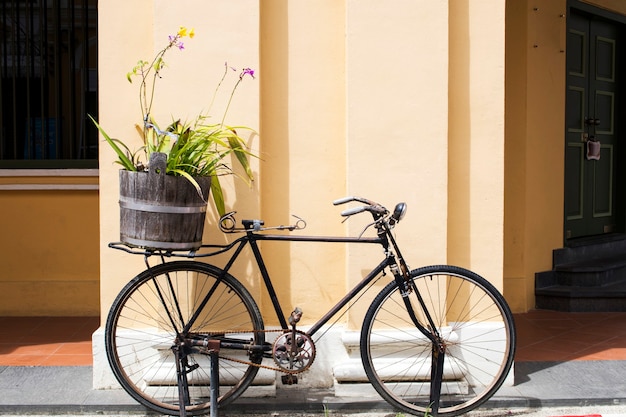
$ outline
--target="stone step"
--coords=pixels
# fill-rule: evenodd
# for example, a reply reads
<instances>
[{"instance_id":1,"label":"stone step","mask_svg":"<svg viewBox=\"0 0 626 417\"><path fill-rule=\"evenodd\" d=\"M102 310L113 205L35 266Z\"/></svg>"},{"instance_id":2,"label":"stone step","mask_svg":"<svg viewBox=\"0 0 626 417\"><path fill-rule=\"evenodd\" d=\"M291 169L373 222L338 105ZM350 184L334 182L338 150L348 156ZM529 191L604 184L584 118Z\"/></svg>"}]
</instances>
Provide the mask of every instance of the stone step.
<instances>
[{"instance_id":1,"label":"stone step","mask_svg":"<svg viewBox=\"0 0 626 417\"><path fill-rule=\"evenodd\" d=\"M586 260L566 264L556 265L554 269L557 282L558 285L589 287L600 286L604 286L626 280L626 256L614 256L614 257Z\"/></svg>"},{"instance_id":2,"label":"stone step","mask_svg":"<svg viewBox=\"0 0 626 417\"><path fill-rule=\"evenodd\" d=\"M553 253L553 269L535 274L535 286L536 308L577 312L590 311L626 311L626 239L614 239L593 244L556 249Z\"/></svg>"},{"instance_id":3,"label":"stone step","mask_svg":"<svg viewBox=\"0 0 626 417\"><path fill-rule=\"evenodd\" d=\"M572 246L553 250L553 266L569 264L574 264L581 261L620 257L621 256L626 257L626 235L615 235L599 238L592 242L584 241Z\"/></svg>"},{"instance_id":4,"label":"stone step","mask_svg":"<svg viewBox=\"0 0 626 417\"><path fill-rule=\"evenodd\" d=\"M546 286L542 288L536 288L535 294L536 298L536 308L543 309L576 312L622 312L626 311L626 280L623 281L596 287L588 287L561 285Z\"/></svg>"}]
</instances>

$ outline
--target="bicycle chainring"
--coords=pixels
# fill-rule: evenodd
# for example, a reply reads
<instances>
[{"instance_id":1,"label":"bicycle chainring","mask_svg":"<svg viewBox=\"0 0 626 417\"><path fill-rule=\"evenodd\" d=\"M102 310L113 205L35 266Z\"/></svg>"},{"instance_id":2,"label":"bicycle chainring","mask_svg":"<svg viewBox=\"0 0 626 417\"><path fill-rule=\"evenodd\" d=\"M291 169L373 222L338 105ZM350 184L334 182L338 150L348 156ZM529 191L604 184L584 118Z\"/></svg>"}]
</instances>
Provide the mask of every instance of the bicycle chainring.
<instances>
[{"instance_id":1,"label":"bicycle chainring","mask_svg":"<svg viewBox=\"0 0 626 417\"><path fill-rule=\"evenodd\" d=\"M274 361L281 370L290 373L298 373L303 372L309 368L315 359L316 351L314 343L310 336L300 331L287 331L281 335L275 340L272 351Z\"/></svg>"}]
</instances>

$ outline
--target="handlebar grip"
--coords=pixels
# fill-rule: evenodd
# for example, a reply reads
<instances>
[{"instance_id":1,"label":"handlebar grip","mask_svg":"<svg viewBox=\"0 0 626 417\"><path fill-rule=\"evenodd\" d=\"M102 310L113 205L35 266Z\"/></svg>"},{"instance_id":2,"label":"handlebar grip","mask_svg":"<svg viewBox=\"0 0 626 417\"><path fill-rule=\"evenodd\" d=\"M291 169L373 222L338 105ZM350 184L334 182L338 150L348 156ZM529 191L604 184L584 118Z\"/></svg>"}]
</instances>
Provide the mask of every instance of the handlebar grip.
<instances>
[{"instance_id":1,"label":"handlebar grip","mask_svg":"<svg viewBox=\"0 0 626 417\"><path fill-rule=\"evenodd\" d=\"M348 196L350 197L346 197L338 199L334 201L333 200L333 205L339 205L347 203L351 201L354 201L355 199L354 197Z\"/></svg>"},{"instance_id":2,"label":"handlebar grip","mask_svg":"<svg viewBox=\"0 0 626 417\"><path fill-rule=\"evenodd\" d=\"M359 206L361 207L357 207L345 210L341 212L341 215L345 217L347 217L356 214L366 211L367 207Z\"/></svg>"},{"instance_id":3,"label":"handlebar grip","mask_svg":"<svg viewBox=\"0 0 626 417\"><path fill-rule=\"evenodd\" d=\"M353 196L349 196L334 201L333 204L336 205L344 204L353 201L355 201L372 206L378 205L376 202L369 200L365 198Z\"/></svg>"}]
</instances>

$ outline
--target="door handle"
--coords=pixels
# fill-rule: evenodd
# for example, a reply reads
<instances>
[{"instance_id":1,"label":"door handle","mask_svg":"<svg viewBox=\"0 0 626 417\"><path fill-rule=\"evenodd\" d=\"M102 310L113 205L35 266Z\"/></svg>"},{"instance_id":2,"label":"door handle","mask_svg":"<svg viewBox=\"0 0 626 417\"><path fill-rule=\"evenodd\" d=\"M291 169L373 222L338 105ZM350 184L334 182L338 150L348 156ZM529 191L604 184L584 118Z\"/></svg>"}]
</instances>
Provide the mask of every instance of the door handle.
<instances>
[{"instance_id":1,"label":"door handle","mask_svg":"<svg viewBox=\"0 0 626 417\"><path fill-rule=\"evenodd\" d=\"M587 125L598 126L600 123L600 119L594 118L585 118L584 123Z\"/></svg>"}]
</instances>

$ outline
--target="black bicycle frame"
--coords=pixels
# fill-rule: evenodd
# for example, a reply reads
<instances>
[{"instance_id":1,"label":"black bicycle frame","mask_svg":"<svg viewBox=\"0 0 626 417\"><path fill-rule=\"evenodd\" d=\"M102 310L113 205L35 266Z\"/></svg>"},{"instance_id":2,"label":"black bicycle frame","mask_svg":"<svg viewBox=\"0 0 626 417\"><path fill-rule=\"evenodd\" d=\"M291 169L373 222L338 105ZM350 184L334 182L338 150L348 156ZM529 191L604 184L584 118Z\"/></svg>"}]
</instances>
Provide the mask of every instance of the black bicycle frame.
<instances>
[{"instance_id":1,"label":"black bicycle frame","mask_svg":"<svg viewBox=\"0 0 626 417\"><path fill-rule=\"evenodd\" d=\"M267 291L282 329L288 330L289 326L270 277L257 242L262 241L310 242L329 243L357 243L381 245L386 257L375 267L355 286L306 332L310 336L315 334L389 266L401 292L408 313L413 323L420 332L432 341L432 361L430 397L432 406L431 415L438 416L439 401L443 372L445 349L427 308L418 290L409 280L409 273L388 225L378 227L378 237L348 237L283 235L258 233L253 230L247 230L245 235L226 245L201 245L206 249L213 249L212 252L200 254L176 255L190 257L208 257L235 250L223 269L225 275L232 267L247 244L249 244L264 282ZM210 298L219 281L209 290L200 305L181 333L187 333ZM417 318L409 297L411 292L415 293L418 303L428 322L428 328L421 324ZM219 343L228 343L228 347L238 349L251 349L250 343L241 344L237 341L229 342L225 340ZM108 246L130 252L137 253L114 244ZM159 252L164 263L164 256L174 256L170 253ZM144 252L146 259L155 253ZM204 347L204 341L196 342ZM265 346L257 346L261 350L265 350ZM191 340L191 345L196 345L195 341Z\"/></svg>"},{"instance_id":2,"label":"black bicycle frame","mask_svg":"<svg viewBox=\"0 0 626 417\"><path fill-rule=\"evenodd\" d=\"M344 307L362 290L378 276L388 266L395 264L395 257L387 251L387 242L379 237L367 237L363 238L351 237L316 236L302 236L267 234L259 234L249 230L246 234L227 246L211 245L203 245L203 248L209 248L218 249L218 254L236 247L233 254L223 268L223 272L228 272L232 267L246 245L250 246L264 283L282 329L287 329L288 325L286 317L283 311L257 242L264 241L307 242L330 243L349 243L380 244L385 250L386 254L385 259L378 264L366 277L353 288L333 307L308 330L307 334L313 335Z\"/></svg>"},{"instance_id":3,"label":"black bicycle frame","mask_svg":"<svg viewBox=\"0 0 626 417\"><path fill-rule=\"evenodd\" d=\"M233 254L222 269L225 274L231 269L246 245L250 246L267 291L282 329L288 329L288 323L279 301L271 279L257 242L264 241L339 243L380 244L384 250L385 258L376 266L354 287L305 333L311 336L318 331L388 267L397 266L399 262L389 249L391 245L396 253L401 257L398 246L386 228L378 231L378 237L347 237L325 236L308 236L265 234L258 233L253 230L246 231L245 235L226 245L202 245L202 248L214 250L212 252L199 254L191 253L187 255L178 254L175 256L192 257L209 257L230 251L235 248ZM415 326L434 343L438 343L436 335L418 321L408 297L408 292L415 291L421 308L425 314L431 328L436 330L419 292L415 289L410 289L402 273L394 269L393 273L396 281L403 292L403 298L410 316ZM213 293L213 287L208 292L183 330L183 334L189 331ZM111 244L109 246L128 251L130 250ZM164 263L164 257L173 255L160 253ZM147 257L154 253L145 252L147 265Z\"/></svg>"}]
</instances>

